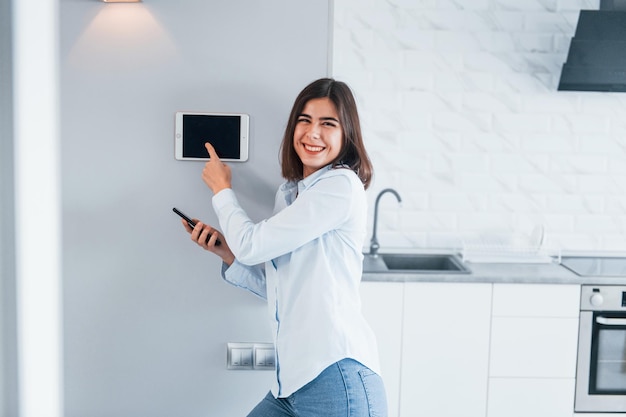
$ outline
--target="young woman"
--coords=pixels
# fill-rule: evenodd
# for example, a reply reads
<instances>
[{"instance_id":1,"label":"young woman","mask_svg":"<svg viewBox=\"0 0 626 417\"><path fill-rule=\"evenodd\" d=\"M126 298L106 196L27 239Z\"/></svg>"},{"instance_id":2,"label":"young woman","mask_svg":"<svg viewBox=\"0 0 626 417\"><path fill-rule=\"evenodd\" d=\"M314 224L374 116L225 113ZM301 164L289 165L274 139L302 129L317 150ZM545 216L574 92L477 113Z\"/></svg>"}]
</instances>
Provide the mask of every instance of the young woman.
<instances>
[{"instance_id":1,"label":"young woman","mask_svg":"<svg viewBox=\"0 0 626 417\"><path fill-rule=\"evenodd\" d=\"M362 250L366 233L367 203L365 193L372 176L372 167L363 144L355 99L346 83L324 78L311 83L298 95L291 111L281 147L282 173L286 181L277 191L273 216L255 225L240 206L231 187L231 170L221 162L210 144L205 144L210 156L202 174L203 181L214 192L213 203L223 234L209 225L198 221L193 231L184 220L184 226L198 245L220 256L224 261L222 272L224 279L234 285L246 289L267 300L276 351L276 379L270 392L254 409L248 417L296 416L301 417L387 416L387 407L384 386L379 374L378 352L374 335L362 315L359 291L362 269Z\"/></svg>"}]
</instances>

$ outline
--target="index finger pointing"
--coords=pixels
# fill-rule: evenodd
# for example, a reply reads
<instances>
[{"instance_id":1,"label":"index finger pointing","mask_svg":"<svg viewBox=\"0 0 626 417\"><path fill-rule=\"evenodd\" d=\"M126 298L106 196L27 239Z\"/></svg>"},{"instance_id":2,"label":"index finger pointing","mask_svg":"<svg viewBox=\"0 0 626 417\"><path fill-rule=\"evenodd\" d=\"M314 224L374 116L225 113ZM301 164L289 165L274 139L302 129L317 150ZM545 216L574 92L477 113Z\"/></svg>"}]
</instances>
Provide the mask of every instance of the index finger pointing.
<instances>
[{"instance_id":1,"label":"index finger pointing","mask_svg":"<svg viewBox=\"0 0 626 417\"><path fill-rule=\"evenodd\" d=\"M206 142L205 145L205 147L208 152L211 159L218 160L220 159L215 150L213 146L208 142Z\"/></svg>"}]
</instances>

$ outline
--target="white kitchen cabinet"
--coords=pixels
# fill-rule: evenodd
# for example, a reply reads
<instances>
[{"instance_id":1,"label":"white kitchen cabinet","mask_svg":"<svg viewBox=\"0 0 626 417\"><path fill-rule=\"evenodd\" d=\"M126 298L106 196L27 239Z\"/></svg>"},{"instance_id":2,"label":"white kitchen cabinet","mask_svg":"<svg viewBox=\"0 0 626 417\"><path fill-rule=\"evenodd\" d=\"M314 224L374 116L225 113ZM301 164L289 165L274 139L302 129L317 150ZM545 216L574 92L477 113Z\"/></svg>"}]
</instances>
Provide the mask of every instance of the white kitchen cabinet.
<instances>
[{"instance_id":1,"label":"white kitchen cabinet","mask_svg":"<svg viewBox=\"0 0 626 417\"><path fill-rule=\"evenodd\" d=\"M551 378L547 379L535 378L490 378L489 389L488 416L515 417L572 417L573 410L574 379L561 379Z\"/></svg>"},{"instance_id":2,"label":"white kitchen cabinet","mask_svg":"<svg viewBox=\"0 0 626 417\"><path fill-rule=\"evenodd\" d=\"M493 284L493 311L490 348L488 417L511 417L531 415L535 417L571 417L573 413L580 290L579 285L515 284Z\"/></svg>"},{"instance_id":3,"label":"white kitchen cabinet","mask_svg":"<svg viewBox=\"0 0 626 417\"><path fill-rule=\"evenodd\" d=\"M403 308L403 300L404 282L361 282L362 311L377 337L381 366L382 375L385 382L389 407L389 417L399 417L399 410L401 351Z\"/></svg>"},{"instance_id":4,"label":"white kitchen cabinet","mask_svg":"<svg viewBox=\"0 0 626 417\"><path fill-rule=\"evenodd\" d=\"M487 403L489 343L492 284L436 283L420 283L405 283L400 400L400 417L485 417Z\"/></svg>"},{"instance_id":5,"label":"white kitchen cabinet","mask_svg":"<svg viewBox=\"0 0 626 417\"><path fill-rule=\"evenodd\" d=\"M378 338L382 369L388 396L390 417L571 417L573 409L580 292L579 285L461 283L395 282L363 282L362 287L363 310Z\"/></svg>"}]
</instances>

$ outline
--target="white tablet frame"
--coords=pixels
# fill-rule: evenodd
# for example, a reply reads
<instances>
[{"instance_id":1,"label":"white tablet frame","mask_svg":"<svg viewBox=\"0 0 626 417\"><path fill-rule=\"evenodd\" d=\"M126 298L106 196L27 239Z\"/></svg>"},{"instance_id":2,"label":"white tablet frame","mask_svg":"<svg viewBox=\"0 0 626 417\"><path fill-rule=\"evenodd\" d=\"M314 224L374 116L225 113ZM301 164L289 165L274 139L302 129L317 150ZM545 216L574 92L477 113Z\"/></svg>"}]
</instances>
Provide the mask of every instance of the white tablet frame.
<instances>
[{"instance_id":1,"label":"white tablet frame","mask_svg":"<svg viewBox=\"0 0 626 417\"><path fill-rule=\"evenodd\" d=\"M235 162L244 162L248 160L249 146L249 115L244 113L227 113L205 112L181 111L175 112L175 158L178 160L186 160L207 161L210 159L207 153L207 157L195 157L183 156L183 146L185 138L183 130L183 118L187 115L197 115L210 117L233 116L239 117L240 121L240 134L239 138L215 138L215 140L239 140L239 154L238 158L219 158L224 161Z\"/></svg>"}]
</instances>

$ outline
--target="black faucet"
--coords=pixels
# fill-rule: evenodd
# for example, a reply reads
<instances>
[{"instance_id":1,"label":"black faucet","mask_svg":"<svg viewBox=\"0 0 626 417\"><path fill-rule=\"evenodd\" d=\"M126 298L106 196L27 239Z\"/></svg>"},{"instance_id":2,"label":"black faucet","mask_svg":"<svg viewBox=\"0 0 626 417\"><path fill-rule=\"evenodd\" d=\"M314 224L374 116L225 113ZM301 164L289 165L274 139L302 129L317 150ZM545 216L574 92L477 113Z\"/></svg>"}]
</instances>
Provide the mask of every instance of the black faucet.
<instances>
[{"instance_id":1,"label":"black faucet","mask_svg":"<svg viewBox=\"0 0 626 417\"><path fill-rule=\"evenodd\" d=\"M400 196L398 192L391 188L381 190L375 201L374 219L373 228L373 234L370 243L370 255L376 256L378 252L380 246L378 242L376 234L377 232L377 227L378 207L379 201L384 194L388 192L394 194L398 202L402 201Z\"/></svg>"}]
</instances>

